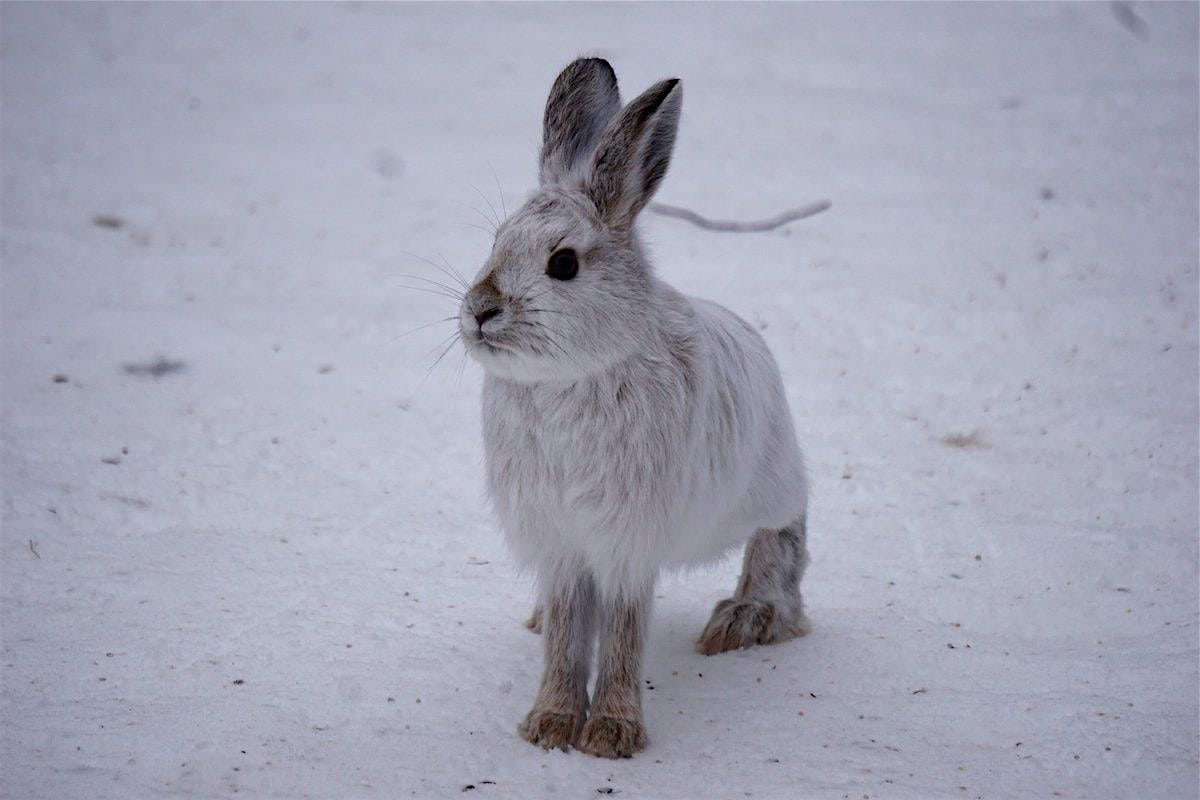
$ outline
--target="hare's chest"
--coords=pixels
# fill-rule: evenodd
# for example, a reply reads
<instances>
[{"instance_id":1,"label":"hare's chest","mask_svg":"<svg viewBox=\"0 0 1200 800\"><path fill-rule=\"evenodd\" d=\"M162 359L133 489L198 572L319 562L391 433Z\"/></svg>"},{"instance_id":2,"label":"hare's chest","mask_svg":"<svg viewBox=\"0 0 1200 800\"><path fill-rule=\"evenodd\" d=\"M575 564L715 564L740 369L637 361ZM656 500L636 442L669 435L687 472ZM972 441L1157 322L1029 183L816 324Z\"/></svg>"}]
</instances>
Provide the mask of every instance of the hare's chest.
<instances>
[{"instance_id":1,"label":"hare's chest","mask_svg":"<svg viewBox=\"0 0 1200 800\"><path fill-rule=\"evenodd\" d=\"M485 391L484 424L489 490L501 514L525 524L539 523L562 530L622 527L623 518L640 505L641 495L658 484L651 479L657 460L645 445L656 437L639 436L632 421L611 404L599 402L593 393L539 393L526 389L495 391Z\"/></svg>"}]
</instances>

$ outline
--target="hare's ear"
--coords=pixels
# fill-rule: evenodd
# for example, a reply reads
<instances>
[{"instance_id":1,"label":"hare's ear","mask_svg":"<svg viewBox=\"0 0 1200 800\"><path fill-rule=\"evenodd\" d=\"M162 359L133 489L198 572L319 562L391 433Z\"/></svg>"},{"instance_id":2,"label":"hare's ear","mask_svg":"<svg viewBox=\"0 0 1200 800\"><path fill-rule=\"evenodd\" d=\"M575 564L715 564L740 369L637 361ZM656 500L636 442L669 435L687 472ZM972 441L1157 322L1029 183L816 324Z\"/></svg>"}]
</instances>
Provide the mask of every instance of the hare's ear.
<instances>
[{"instance_id":1,"label":"hare's ear","mask_svg":"<svg viewBox=\"0 0 1200 800\"><path fill-rule=\"evenodd\" d=\"M678 79L668 79L653 86L626 106L609 125L600 137L585 179L585 190L597 207L603 220L614 227L627 227L655 192L667 170L679 121L682 98L682 87Z\"/></svg>"},{"instance_id":2,"label":"hare's ear","mask_svg":"<svg viewBox=\"0 0 1200 800\"><path fill-rule=\"evenodd\" d=\"M563 181L573 173L580 174L601 133L620 107L619 91L614 71L606 60L598 58L584 58L572 62L559 74L552 87L545 110L543 140L539 166L539 178L542 185Z\"/></svg>"}]
</instances>

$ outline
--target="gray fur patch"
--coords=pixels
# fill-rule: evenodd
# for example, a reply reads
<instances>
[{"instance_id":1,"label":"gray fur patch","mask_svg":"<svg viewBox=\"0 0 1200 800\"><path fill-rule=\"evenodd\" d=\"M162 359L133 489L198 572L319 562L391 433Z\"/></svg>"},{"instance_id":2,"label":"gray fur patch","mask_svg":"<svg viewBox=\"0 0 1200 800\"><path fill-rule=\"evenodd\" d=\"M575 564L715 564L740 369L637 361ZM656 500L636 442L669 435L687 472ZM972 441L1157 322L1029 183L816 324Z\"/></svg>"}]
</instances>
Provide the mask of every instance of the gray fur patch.
<instances>
[{"instance_id":1,"label":"gray fur patch","mask_svg":"<svg viewBox=\"0 0 1200 800\"><path fill-rule=\"evenodd\" d=\"M540 158L539 177L543 185L562 181L574 172L589 156L598 137L620 106L616 76L608 62L597 57L575 60L563 70L554 83L547 101L543 122L543 145Z\"/></svg>"},{"instance_id":2,"label":"gray fur patch","mask_svg":"<svg viewBox=\"0 0 1200 800\"><path fill-rule=\"evenodd\" d=\"M657 189L667 170L679 121L682 90L677 79L667 79L656 84L628 104L607 127L596 147L585 183L585 190L600 211L602 218L609 224L621 227L629 226Z\"/></svg>"}]
</instances>

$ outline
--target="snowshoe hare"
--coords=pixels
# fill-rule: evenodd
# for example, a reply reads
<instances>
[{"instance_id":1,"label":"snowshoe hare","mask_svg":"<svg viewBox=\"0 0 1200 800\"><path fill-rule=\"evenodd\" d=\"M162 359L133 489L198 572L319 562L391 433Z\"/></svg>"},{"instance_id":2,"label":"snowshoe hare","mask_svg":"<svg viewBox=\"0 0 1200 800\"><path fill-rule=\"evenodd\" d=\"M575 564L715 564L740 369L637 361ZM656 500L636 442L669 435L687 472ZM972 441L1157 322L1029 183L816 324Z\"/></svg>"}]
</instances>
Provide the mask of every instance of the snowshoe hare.
<instances>
[{"instance_id":1,"label":"snowshoe hare","mask_svg":"<svg viewBox=\"0 0 1200 800\"><path fill-rule=\"evenodd\" d=\"M678 79L663 80L622 108L614 72L607 61L589 57L569 64L553 84L545 110L538 190L498 228L492 252L462 303L459 322L466 347L484 368L483 423L488 488L507 538L520 562L536 571L540 595L534 621L544 630L545 666L539 694L518 732L532 744L626 758L647 744L640 702L640 664L655 581L661 569L710 562L746 542L743 571L733 596L718 603L696 646L704 654L799 637L808 627L798 586L807 561L805 522L807 487L802 461L777 365L754 328L718 304L684 295L657 279L638 239L635 222L666 174L680 115L682 88ZM597 636L597 674L590 704L587 689Z\"/></svg>"}]
</instances>

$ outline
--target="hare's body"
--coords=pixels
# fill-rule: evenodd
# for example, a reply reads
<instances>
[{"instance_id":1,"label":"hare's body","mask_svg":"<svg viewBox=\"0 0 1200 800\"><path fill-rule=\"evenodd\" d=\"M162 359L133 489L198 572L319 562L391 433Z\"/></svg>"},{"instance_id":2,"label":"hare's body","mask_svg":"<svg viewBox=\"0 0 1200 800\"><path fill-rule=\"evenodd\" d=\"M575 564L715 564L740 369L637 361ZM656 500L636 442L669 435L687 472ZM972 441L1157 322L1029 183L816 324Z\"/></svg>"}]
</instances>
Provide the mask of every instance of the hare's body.
<instances>
[{"instance_id":1,"label":"hare's body","mask_svg":"<svg viewBox=\"0 0 1200 800\"><path fill-rule=\"evenodd\" d=\"M531 742L612 757L629 756L646 745L640 705L640 659L654 583L661 569L711 561L747 540L742 578L733 597L718 604L696 647L705 654L788 639L808 630L798 585L806 563L804 471L779 373L765 343L751 327L720 305L685 297L657 279L638 242L634 221L665 175L679 117L681 90L676 80L662 81L621 109L614 73L606 61L582 58L568 66L556 80L546 107L539 190L499 228L491 255L464 299L459 323L467 348L487 372L483 405L488 487L508 538L521 561L537 573L540 595L538 622L545 635L546 666L537 700L518 730ZM589 704L588 685L596 639L598 672Z\"/></svg>"},{"instance_id":2,"label":"hare's body","mask_svg":"<svg viewBox=\"0 0 1200 800\"><path fill-rule=\"evenodd\" d=\"M653 582L661 567L690 566L720 558L760 528L781 529L805 515L805 475L776 365L760 335L738 317L716 304L684 296L655 280L656 307L670 310L654 322L657 334L645 337L649 346L600 372L575 381L526 384L489 376L484 384L483 413L489 491L517 558L540 573L581 565L592 574L603 596L636 592Z\"/></svg>"}]
</instances>

